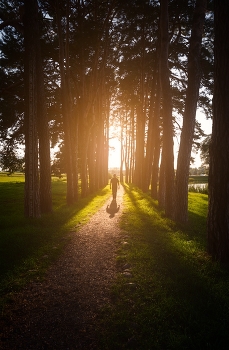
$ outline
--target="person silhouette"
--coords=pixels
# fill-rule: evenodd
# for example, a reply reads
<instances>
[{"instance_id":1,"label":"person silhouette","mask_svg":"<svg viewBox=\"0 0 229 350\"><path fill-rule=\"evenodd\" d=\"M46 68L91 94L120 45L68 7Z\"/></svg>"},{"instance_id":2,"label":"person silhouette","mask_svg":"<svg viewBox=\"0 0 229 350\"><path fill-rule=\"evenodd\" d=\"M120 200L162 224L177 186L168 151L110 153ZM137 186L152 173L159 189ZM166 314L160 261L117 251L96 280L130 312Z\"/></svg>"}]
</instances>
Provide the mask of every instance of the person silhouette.
<instances>
[{"instance_id":1,"label":"person silhouette","mask_svg":"<svg viewBox=\"0 0 229 350\"><path fill-rule=\"evenodd\" d=\"M112 189L112 192L113 200L116 200L117 192L118 187L119 189L119 181L117 177L116 178L116 174L114 174L110 181L110 189Z\"/></svg>"}]
</instances>

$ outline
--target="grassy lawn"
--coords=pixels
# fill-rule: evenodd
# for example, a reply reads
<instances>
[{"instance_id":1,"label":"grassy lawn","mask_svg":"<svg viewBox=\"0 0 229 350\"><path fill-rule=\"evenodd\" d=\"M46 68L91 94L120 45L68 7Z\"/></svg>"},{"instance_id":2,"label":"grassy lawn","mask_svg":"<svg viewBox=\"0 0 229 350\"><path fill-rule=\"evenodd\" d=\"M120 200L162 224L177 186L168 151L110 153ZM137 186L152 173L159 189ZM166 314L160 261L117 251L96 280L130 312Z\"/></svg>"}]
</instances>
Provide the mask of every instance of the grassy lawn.
<instances>
[{"instance_id":1,"label":"grassy lawn","mask_svg":"<svg viewBox=\"0 0 229 350\"><path fill-rule=\"evenodd\" d=\"M92 214L97 211L110 195L110 191L108 186L102 190L84 199L80 199L76 204L69 207L66 204L66 179L53 178L52 184L53 198L53 214L44 215L39 219L28 219L24 218L24 175L19 175L7 176L1 173L0 180L0 201L1 205L0 220L0 309L4 308L4 303L10 298L10 294L32 279L42 278L46 269L51 263L60 253L70 237L70 231L87 222Z\"/></svg>"},{"instance_id":2,"label":"grassy lawn","mask_svg":"<svg viewBox=\"0 0 229 350\"><path fill-rule=\"evenodd\" d=\"M165 217L159 209L156 201L132 186L124 185L125 193L124 197L125 207L121 220L123 235L117 255L118 276L112 287L111 302L101 310L98 326L99 337L101 341L101 350L133 349L146 350L167 350L202 349L227 350L229 345L229 271L212 262L206 251L206 220L208 200L207 195L199 193L189 193L189 227L179 227ZM60 253L70 236L71 231L87 221L92 214L99 208L111 194L108 186L94 195L80 201L69 208L65 203L66 183L65 179L54 178L52 183L53 189L53 213L38 220L28 220L23 217L23 201L24 181L23 177L12 177L0 176L0 200L1 206L0 225L0 306L2 311L5 302L9 300L10 294L32 279L42 278L45 270Z\"/></svg>"},{"instance_id":3,"label":"grassy lawn","mask_svg":"<svg viewBox=\"0 0 229 350\"><path fill-rule=\"evenodd\" d=\"M118 253L117 262L120 272L112 291L112 303L103 309L102 316L103 320L100 325L102 337L101 342L101 349L164 349L174 350L195 349L228 349L229 345L229 273L211 260L206 252L206 234L207 196L203 194L189 193L189 208L190 220L188 228L177 227L173 222L163 217L163 213L159 211L157 204L152 199L135 188L125 185L125 203L126 207L121 224L124 231L123 243ZM125 268L129 273L127 278L123 273Z\"/></svg>"}]
</instances>

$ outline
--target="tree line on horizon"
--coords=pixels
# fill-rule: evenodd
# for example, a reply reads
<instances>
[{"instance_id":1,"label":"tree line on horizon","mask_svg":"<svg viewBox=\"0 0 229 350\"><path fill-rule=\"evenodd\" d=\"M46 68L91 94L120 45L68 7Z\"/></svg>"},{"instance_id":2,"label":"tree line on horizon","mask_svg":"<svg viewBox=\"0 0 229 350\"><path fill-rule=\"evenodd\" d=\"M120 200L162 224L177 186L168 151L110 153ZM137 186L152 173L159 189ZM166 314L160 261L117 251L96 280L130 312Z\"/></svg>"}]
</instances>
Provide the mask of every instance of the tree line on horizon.
<instances>
[{"instance_id":1,"label":"tree line on horizon","mask_svg":"<svg viewBox=\"0 0 229 350\"><path fill-rule=\"evenodd\" d=\"M122 170L125 163L126 179L145 191L151 190L151 196L157 200L167 216L181 223L188 223L188 181L192 147L197 145L203 132L196 121L196 108L201 108L208 118L212 116L212 100L214 84L214 40L213 1L201 0L122 1L118 0L66 0L36 0L10 1L2 0L0 8L0 52L1 97L0 104L0 135L5 148L14 150L16 142L25 143L25 216L36 217L52 210L50 145L60 144L60 155L67 177L67 203L71 204L78 200L80 174L81 197L106 185L108 173L109 126L119 127L122 153L120 176L122 181ZM176 133L181 134L176 174L174 168L174 154L173 139ZM215 174L211 167L211 156L210 152L211 187ZM207 222L210 228L211 213ZM209 207L213 210L211 198ZM219 133L215 139L221 138Z\"/></svg>"}]
</instances>

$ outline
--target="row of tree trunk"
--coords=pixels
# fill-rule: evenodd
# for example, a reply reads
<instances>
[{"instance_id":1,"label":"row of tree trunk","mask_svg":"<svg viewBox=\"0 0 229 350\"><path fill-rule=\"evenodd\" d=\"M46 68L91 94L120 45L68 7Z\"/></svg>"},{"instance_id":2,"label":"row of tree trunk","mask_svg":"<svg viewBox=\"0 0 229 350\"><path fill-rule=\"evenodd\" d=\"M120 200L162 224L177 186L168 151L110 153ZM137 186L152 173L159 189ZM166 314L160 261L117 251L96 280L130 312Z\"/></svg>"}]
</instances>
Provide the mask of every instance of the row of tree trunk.
<instances>
[{"instance_id":1,"label":"row of tree trunk","mask_svg":"<svg viewBox=\"0 0 229 350\"><path fill-rule=\"evenodd\" d=\"M148 93L148 85L140 84L145 78L139 77L140 93L139 104L135 109L130 111L129 124L129 132L130 138L124 150L126 160L125 165L128 181L130 181L130 174L134 165L133 182L144 191L148 191L150 182L151 182L151 194L153 198L158 199L160 206L165 209L165 212L168 217L173 218L178 222L187 223L188 219L188 187L189 171L195 124L197 105L199 94L201 75L200 63L201 47L204 26L206 7L206 0L197 0L193 17L192 31L190 41L187 72L188 78L183 124L177 166L176 179L174 169L174 149L173 145L174 127L172 112L172 92L170 80L170 72L168 64L169 60L169 46L170 42L169 33L169 23L168 0L162 0L161 2L159 43L155 57L155 66L154 70L155 74L152 80L149 119L146 127L146 101L145 97ZM131 136L131 128L136 128L132 134L136 144L131 156L128 157L132 141ZM130 164L130 159L135 159L134 164ZM144 65L144 54L142 54L142 65ZM158 185L158 173L159 175L159 188Z\"/></svg>"},{"instance_id":2,"label":"row of tree trunk","mask_svg":"<svg viewBox=\"0 0 229 350\"><path fill-rule=\"evenodd\" d=\"M124 113L121 122L121 181L123 176L123 163L126 169L126 181L133 182L144 190L148 190L150 183L152 197L157 198L166 215L181 223L188 223L188 178L194 132L196 111L201 79L200 68L200 57L206 7L206 0L196 0L188 58L188 78L185 105L176 176L174 172L172 94L169 66L169 33L168 0L160 0L160 39L155 57L154 77L145 84L144 68L145 64L145 33L144 22L141 31L141 69L142 74L139 79L139 96L138 103L133 102L129 111ZM81 63L81 83L83 87L80 93L80 103L75 107L70 76L69 49L69 0L66 6L65 39L63 36L63 24L59 0L52 1L55 10L59 45L59 63L61 82L61 106L63 121L67 179L67 203L72 205L78 198L78 175L80 167L81 189L82 196L107 184L107 175L109 135L110 94L106 84L105 70L109 49L109 23L115 2L110 2L110 7L104 22L103 40L98 36L98 45L92 58L93 62L89 85L85 83L85 70L82 45L82 55L79 59ZM25 45L25 125L26 160L25 177L25 216L30 217L38 217L43 213L52 211L49 130L45 105L44 82L40 43L40 33L37 0L25 0L23 21ZM229 108L226 94L228 90L229 75L227 46L229 41L229 31L227 17L229 10L228 4L225 0L215 4L215 77L213 130L210 158L208 231L208 250L213 257L222 262L229 262L228 188L229 168L228 146L229 139L227 129ZM102 56L100 51L102 40L105 43ZM146 88L151 90L150 102L144 97L150 93ZM149 119L146 118L146 109L149 108Z\"/></svg>"}]
</instances>

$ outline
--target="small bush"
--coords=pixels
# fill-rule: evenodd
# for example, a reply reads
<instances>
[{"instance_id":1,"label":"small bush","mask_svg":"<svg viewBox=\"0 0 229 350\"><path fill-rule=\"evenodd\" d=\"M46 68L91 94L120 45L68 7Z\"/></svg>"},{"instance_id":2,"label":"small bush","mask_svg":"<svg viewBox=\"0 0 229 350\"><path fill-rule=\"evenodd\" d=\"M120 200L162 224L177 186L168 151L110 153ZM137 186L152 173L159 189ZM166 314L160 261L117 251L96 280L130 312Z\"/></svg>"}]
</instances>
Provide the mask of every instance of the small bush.
<instances>
[{"instance_id":1,"label":"small bush","mask_svg":"<svg viewBox=\"0 0 229 350\"><path fill-rule=\"evenodd\" d=\"M196 185L190 185L189 188L189 192L200 193L204 194L208 194L208 185L203 186L199 185L198 187L198 184L194 184Z\"/></svg>"}]
</instances>

